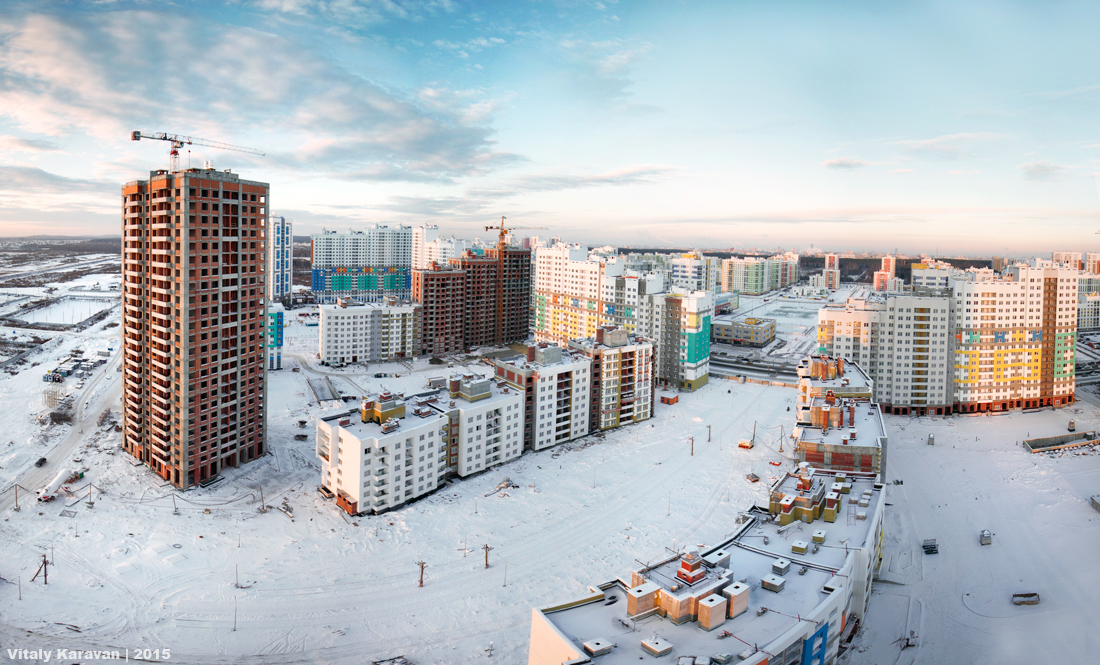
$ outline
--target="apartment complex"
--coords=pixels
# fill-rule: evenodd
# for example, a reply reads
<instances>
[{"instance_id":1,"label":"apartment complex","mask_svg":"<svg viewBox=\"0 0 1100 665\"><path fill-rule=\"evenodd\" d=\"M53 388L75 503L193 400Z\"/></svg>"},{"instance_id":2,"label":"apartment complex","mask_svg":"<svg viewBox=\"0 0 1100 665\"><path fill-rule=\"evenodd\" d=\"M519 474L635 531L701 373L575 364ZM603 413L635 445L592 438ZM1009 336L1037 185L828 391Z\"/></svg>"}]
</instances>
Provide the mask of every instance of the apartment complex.
<instances>
[{"instance_id":1,"label":"apartment complex","mask_svg":"<svg viewBox=\"0 0 1100 665\"><path fill-rule=\"evenodd\" d=\"M720 285L722 291L738 292L744 295L759 295L795 284L800 280L800 262L798 254L791 252L787 253L766 258L760 257L735 257L723 260L721 266Z\"/></svg>"},{"instance_id":2,"label":"apartment complex","mask_svg":"<svg viewBox=\"0 0 1100 665\"><path fill-rule=\"evenodd\" d=\"M190 169L175 172L153 171L147 180L135 180L122 186L122 255L123 447L177 488L186 488L213 478L226 466L236 466L262 455L265 449L265 279L268 184L241 179L237 174L204 169Z\"/></svg>"},{"instance_id":3,"label":"apartment complex","mask_svg":"<svg viewBox=\"0 0 1100 665\"><path fill-rule=\"evenodd\" d=\"M318 302L333 303L338 299L348 297L365 302L374 302L390 297L408 301L411 294L411 257L412 229L406 226L373 225L364 230L341 233L329 231L311 236L311 288Z\"/></svg>"},{"instance_id":4,"label":"apartment complex","mask_svg":"<svg viewBox=\"0 0 1100 665\"><path fill-rule=\"evenodd\" d=\"M585 595L532 611L528 665L556 665L591 662L618 665L671 655L670 662L823 665L836 662L841 647L849 646L868 610L875 575L881 564L886 492L872 474L811 468L784 474L771 486L767 508L751 506L730 529L732 536L707 549L692 547L636 567L620 577L592 586Z\"/></svg>"},{"instance_id":5,"label":"apartment complex","mask_svg":"<svg viewBox=\"0 0 1100 665\"><path fill-rule=\"evenodd\" d=\"M345 301L337 305L320 305L319 310L319 335L318 358L326 364L385 362L395 358L412 357L418 354L421 347L421 329L422 307L414 303L399 303L392 299L384 303L369 303L358 305L348 305Z\"/></svg>"},{"instance_id":6,"label":"apartment complex","mask_svg":"<svg viewBox=\"0 0 1100 665\"><path fill-rule=\"evenodd\" d=\"M1059 267L1078 271L1085 270L1085 264L1082 260L1082 253L1071 251L1054 251L1052 254L1052 263Z\"/></svg>"},{"instance_id":7,"label":"apartment complex","mask_svg":"<svg viewBox=\"0 0 1100 665\"><path fill-rule=\"evenodd\" d=\"M290 298L292 290L293 262L293 224L283 216L277 216L271 215L269 219L266 237L267 247L267 298L274 302L281 302Z\"/></svg>"},{"instance_id":8,"label":"apartment complex","mask_svg":"<svg viewBox=\"0 0 1100 665\"><path fill-rule=\"evenodd\" d=\"M711 336L711 321L713 313L713 296L707 290L687 293L671 292L651 299L652 324L648 330L643 326L643 335L648 332L657 345L657 360L656 377L666 384L683 390L694 391L709 382L709 367Z\"/></svg>"},{"instance_id":9,"label":"apartment complex","mask_svg":"<svg viewBox=\"0 0 1100 665\"><path fill-rule=\"evenodd\" d=\"M589 424L590 431L605 430L631 423L645 420L652 416L655 395L654 384L654 347L650 341L631 335L624 330L608 326L597 328L595 337L570 340L568 347L591 360L591 390Z\"/></svg>"},{"instance_id":10,"label":"apartment complex","mask_svg":"<svg viewBox=\"0 0 1100 665\"><path fill-rule=\"evenodd\" d=\"M1066 405L1073 401L1078 289L1078 271L1054 266L1050 261L1036 260L1030 265L1017 263L998 276L987 270L950 270L950 289L920 288L913 294L882 294L863 299L850 299L844 306L826 306L819 311L819 352L850 358L866 368L875 382L875 399L889 413L937 414Z\"/></svg>"},{"instance_id":11,"label":"apartment complex","mask_svg":"<svg viewBox=\"0 0 1100 665\"><path fill-rule=\"evenodd\" d=\"M879 292L897 292L905 290L905 282L896 276L896 257L889 255L881 258L881 269L873 274L873 290Z\"/></svg>"},{"instance_id":12,"label":"apartment complex","mask_svg":"<svg viewBox=\"0 0 1100 665\"><path fill-rule=\"evenodd\" d=\"M461 477L475 474L518 457L523 452L524 394L501 383L471 372L451 375L447 381L448 400L427 401L428 408L447 415L450 423L449 436L449 470Z\"/></svg>"},{"instance_id":13,"label":"apartment complex","mask_svg":"<svg viewBox=\"0 0 1100 665\"><path fill-rule=\"evenodd\" d=\"M413 269L412 274L412 300L422 305L421 349L424 353L436 357L465 350L463 331L465 292L465 271L457 268L441 268L437 263L427 269Z\"/></svg>"},{"instance_id":14,"label":"apartment complex","mask_svg":"<svg viewBox=\"0 0 1100 665\"><path fill-rule=\"evenodd\" d=\"M592 382L592 360L584 355L564 349L560 346L543 342L528 346L525 356L493 359L497 378L506 382L525 395L524 449L529 450L541 450L562 442L587 435L590 430L589 424Z\"/></svg>"}]
</instances>

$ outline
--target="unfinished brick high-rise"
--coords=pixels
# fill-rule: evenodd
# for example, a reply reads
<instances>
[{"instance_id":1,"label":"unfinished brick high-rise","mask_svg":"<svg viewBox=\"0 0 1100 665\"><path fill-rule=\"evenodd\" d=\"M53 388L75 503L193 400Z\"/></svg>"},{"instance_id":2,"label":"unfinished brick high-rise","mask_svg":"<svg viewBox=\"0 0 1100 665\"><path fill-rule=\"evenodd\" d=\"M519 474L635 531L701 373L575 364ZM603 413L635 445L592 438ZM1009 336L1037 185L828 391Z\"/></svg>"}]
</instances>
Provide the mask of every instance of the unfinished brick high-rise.
<instances>
[{"instance_id":1,"label":"unfinished brick high-rise","mask_svg":"<svg viewBox=\"0 0 1100 665\"><path fill-rule=\"evenodd\" d=\"M438 263L433 263L428 269L412 269L412 299L422 305L421 328L421 352L433 356L439 356L463 351L463 334L465 271L456 268L450 269L440 267Z\"/></svg>"},{"instance_id":2,"label":"unfinished brick high-rise","mask_svg":"<svg viewBox=\"0 0 1100 665\"><path fill-rule=\"evenodd\" d=\"M265 234L269 204L269 185L245 180L228 171L189 169L177 172L153 171L148 180L131 181L122 187L123 209L123 428L125 449L175 486L183 489L213 478L225 467L234 467L262 455L265 449Z\"/></svg>"}]
</instances>

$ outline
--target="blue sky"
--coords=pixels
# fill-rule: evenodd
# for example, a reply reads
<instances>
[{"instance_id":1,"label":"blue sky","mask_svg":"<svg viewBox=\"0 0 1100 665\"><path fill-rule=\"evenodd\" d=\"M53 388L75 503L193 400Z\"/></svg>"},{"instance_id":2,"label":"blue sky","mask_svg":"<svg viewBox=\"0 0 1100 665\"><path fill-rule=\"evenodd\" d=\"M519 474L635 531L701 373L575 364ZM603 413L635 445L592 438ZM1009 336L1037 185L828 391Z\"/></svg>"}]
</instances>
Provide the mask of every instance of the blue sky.
<instances>
[{"instance_id":1,"label":"blue sky","mask_svg":"<svg viewBox=\"0 0 1100 665\"><path fill-rule=\"evenodd\" d=\"M438 223L445 231L469 237L500 216L576 241L656 246L779 247L1021 255L1066 248L1094 252L1100 223L1098 108L1100 104L1100 6L1095 3L672 2L256 0L213 2L119 2L0 3L0 235L119 233L119 185L167 165L166 144L129 141L129 130L165 131L260 148L266 157L194 147L187 157L272 183L272 209L294 219L297 234L374 223Z\"/></svg>"}]
</instances>

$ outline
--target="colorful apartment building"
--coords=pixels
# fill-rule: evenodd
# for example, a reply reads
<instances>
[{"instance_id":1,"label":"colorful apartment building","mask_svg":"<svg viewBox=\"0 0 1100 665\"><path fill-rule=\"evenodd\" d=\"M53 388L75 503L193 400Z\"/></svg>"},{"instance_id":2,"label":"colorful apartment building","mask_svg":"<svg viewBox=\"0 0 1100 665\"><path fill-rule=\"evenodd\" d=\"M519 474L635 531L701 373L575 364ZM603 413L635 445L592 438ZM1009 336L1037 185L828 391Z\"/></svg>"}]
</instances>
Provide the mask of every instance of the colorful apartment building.
<instances>
[{"instance_id":1,"label":"colorful apartment building","mask_svg":"<svg viewBox=\"0 0 1100 665\"><path fill-rule=\"evenodd\" d=\"M266 279L267 297L271 302L282 302L288 300L291 296L293 281L293 223L282 216L270 215L266 237L267 247L267 275Z\"/></svg>"},{"instance_id":2,"label":"colorful apartment building","mask_svg":"<svg viewBox=\"0 0 1100 665\"><path fill-rule=\"evenodd\" d=\"M622 275L622 264L617 262L589 261L587 248L577 245L558 244L550 247L540 247L535 250L534 289L535 306L532 327L535 340L565 344L574 338L593 337L603 320L601 310L601 278L605 275Z\"/></svg>"},{"instance_id":3,"label":"colorful apartment building","mask_svg":"<svg viewBox=\"0 0 1100 665\"><path fill-rule=\"evenodd\" d=\"M282 369L282 360L281 355L284 341L285 309L281 303L268 303L267 312L266 340L268 362L267 366L268 370L277 370Z\"/></svg>"},{"instance_id":4,"label":"colorful apartment building","mask_svg":"<svg viewBox=\"0 0 1100 665\"><path fill-rule=\"evenodd\" d=\"M270 186L224 171L189 169L175 172L153 171L147 180L135 180L122 186L122 248L123 448L177 488L187 488L214 478L226 467L236 467L265 453L266 235Z\"/></svg>"},{"instance_id":5,"label":"colorful apartment building","mask_svg":"<svg viewBox=\"0 0 1100 665\"><path fill-rule=\"evenodd\" d=\"M341 233L327 231L311 236L311 289L318 303L333 303L342 298L350 298L362 302L374 302L389 298L408 300L411 295L411 253L412 229L406 226L372 225L364 230Z\"/></svg>"}]
</instances>

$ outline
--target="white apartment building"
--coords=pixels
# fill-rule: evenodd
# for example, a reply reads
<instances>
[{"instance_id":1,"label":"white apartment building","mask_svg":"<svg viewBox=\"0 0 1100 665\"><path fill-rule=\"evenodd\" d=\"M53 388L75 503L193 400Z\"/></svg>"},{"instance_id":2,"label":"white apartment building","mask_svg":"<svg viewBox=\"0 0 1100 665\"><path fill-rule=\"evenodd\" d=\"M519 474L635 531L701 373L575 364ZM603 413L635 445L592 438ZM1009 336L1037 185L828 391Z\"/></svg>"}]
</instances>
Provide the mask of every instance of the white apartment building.
<instances>
[{"instance_id":1,"label":"white apartment building","mask_svg":"<svg viewBox=\"0 0 1100 665\"><path fill-rule=\"evenodd\" d=\"M865 299L850 298L844 305L828 305L819 310L818 335L819 353L844 358L857 363L873 379L874 399L888 412L944 415L951 412L954 396L952 327L951 323L952 301L948 290L935 295L888 294L876 293Z\"/></svg>"},{"instance_id":2,"label":"white apartment building","mask_svg":"<svg viewBox=\"0 0 1100 665\"><path fill-rule=\"evenodd\" d=\"M386 392L365 396L358 411L344 412L317 420L316 453L321 462L321 486L335 495L338 505L350 514L385 512L435 490L446 476L447 465L449 417L421 405L415 400L410 401L411 413L406 416L406 402L401 396Z\"/></svg>"},{"instance_id":3,"label":"white apartment building","mask_svg":"<svg viewBox=\"0 0 1100 665\"><path fill-rule=\"evenodd\" d=\"M416 303L397 303L391 300L385 303L371 303L359 305L320 305L318 358L326 363L355 363L384 362L395 358L416 356L419 352L422 306Z\"/></svg>"},{"instance_id":4,"label":"white apartment building","mask_svg":"<svg viewBox=\"0 0 1100 665\"><path fill-rule=\"evenodd\" d=\"M536 451L586 435L589 431L590 401L592 378L592 360L580 354L571 352L555 344L542 343L528 346L526 355L493 360L497 379L503 380L525 394L525 448Z\"/></svg>"},{"instance_id":5,"label":"white apartment building","mask_svg":"<svg viewBox=\"0 0 1100 665\"><path fill-rule=\"evenodd\" d=\"M293 224L283 216L271 215L268 219L268 225L266 237L267 247L267 273L266 278L267 298L274 302L281 302L290 297L292 290L293 256Z\"/></svg>"},{"instance_id":6,"label":"white apartment building","mask_svg":"<svg viewBox=\"0 0 1100 665\"><path fill-rule=\"evenodd\" d=\"M1080 294L1078 301L1078 320L1077 327L1078 331L1093 331L1100 330L1100 293L1094 292L1084 294Z\"/></svg>"},{"instance_id":7,"label":"white apartment building","mask_svg":"<svg viewBox=\"0 0 1100 665\"><path fill-rule=\"evenodd\" d=\"M450 468L463 478L519 457L523 450L524 414L524 394L504 384L497 384L487 377L468 372L452 375L447 381L449 401L437 400L425 403L427 407L446 415L450 422Z\"/></svg>"},{"instance_id":8,"label":"white apartment building","mask_svg":"<svg viewBox=\"0 0 1100 665\"><path fill-rule=\"evenodd\" d=\"M675 288L690 291L707 291L713 293L718 292L722 268L722 260L716 257L706 257L698 251L671 259L671 285Z\"/></svg>"},{"instance_id":9,"label":"white apartment building","mask_svg":"<svg viewBox=\"0 0 1100 665\"><path fill-rule=\"evenodd\" d=\"M434 262L446 267L448 259L459 257L468 249L483 246L480 240L468 240L455 237L440 237L438 225L423 225L412 228L412 242L411 253L412 269L430 269Z\"/></svg>"},{"instance_id":10,"label":"white apartment building","mask_svg":"<svg viewBox=\"0 0 1100 665\"><path fill-rule=\"evenodd\" d=\"M348 230L345 234L327 230L312 236L312 269L367 267L410 267L412 259L412 227L401 225L391 226L374 224L361 231Z\"/></svg>"},{"instance_id":11,"label":"white apartment building","mask_svg":"<svg viewBox=\"0 0 1100 665\"><path fill-rule=\"evenodd\" d=\"M1100 275L1100 253L1089 252L1086 255L1084 271L1090 275Z\"/></svg>"},{"instance_id":12,"label":"white apartment building","mask_svg":"<svg viewBox=\"0 0 1100 665\"><path fill-rule=\"evenodd\" d=\"M835 290L839 288L840 280L840 271L837 269L825 269L820 273L810 276L809 281L810 286L815 288Z\"/></svg>"}]
</instances>

